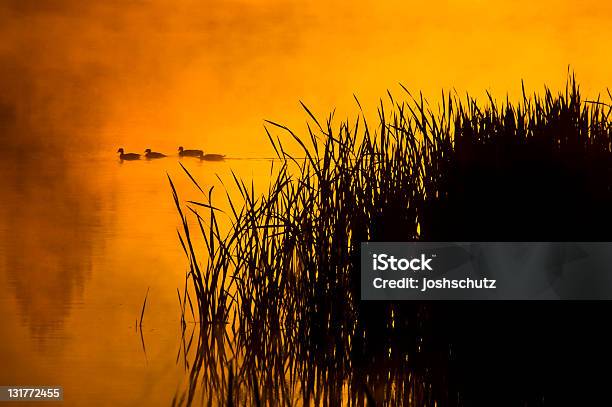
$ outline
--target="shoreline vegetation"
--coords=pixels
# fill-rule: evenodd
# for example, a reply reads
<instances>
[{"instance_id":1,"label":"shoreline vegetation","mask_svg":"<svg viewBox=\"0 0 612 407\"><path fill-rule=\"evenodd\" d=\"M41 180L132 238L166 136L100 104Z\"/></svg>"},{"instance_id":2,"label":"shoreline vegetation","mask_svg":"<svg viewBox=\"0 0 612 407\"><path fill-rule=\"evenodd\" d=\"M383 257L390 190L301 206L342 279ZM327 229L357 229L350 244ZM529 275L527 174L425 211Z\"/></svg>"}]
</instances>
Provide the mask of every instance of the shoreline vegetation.
<instances>
[{"instance_id":1,"label":"shoreline vegetation","mask_svg":"<svg viewBox=\"0 0 612 407\"><path fill-rule=\"evenodd\" d=\"M362 241L584 241L609 240L612 229L612 112L610 91L604 100L584 101L573 74L562 92L527 95L524 90L521 102L498 104L491 96L484 105L471 98L446 93L437 111L431 111L422 95L414 96L403 87L401 100L388 93L378 108L378 122L367 122L363 110L354 121L335 124L332 114L322 123L303 104L308 120L306 135L298 135L279 123L267 122L265 131L281 162L272 172L269 190L261 193L235 176L230 182L240 192L241 202L232 201L227 193L229 212L215 208L211 190L204 190L183 166L187 175L203 196L201 201L182 202L170 178L173 196L182 223L178 236L190 264L184 288L178 292L184 343L177 357L189 374L188 386L176 394L173 405L334 405L427 406L515 405L552 405L561 389L575 388L587 365L581 364L603 349L610 337L600 325L610 311L610 305L590 304L360 302L359 248ZM301 146L304 161L288 155L278 133ZM220 225L220 216L229 216L231 223L226 233Z\"/></svg>"}]
</instances>

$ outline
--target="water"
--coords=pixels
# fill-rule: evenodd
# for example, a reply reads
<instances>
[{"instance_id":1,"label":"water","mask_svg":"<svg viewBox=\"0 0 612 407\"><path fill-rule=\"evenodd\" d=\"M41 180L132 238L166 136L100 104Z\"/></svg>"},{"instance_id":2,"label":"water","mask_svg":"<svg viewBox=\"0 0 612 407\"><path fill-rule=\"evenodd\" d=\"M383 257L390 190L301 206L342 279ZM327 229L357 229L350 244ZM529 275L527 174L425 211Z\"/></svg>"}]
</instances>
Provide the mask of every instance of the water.
<instances>
[{"instance_id":1,"label":"water","mask_svg":"<svg viewBox=\"0 0 612 407\"><path fill-rule=\"evenodd\" d=\"M179 309L176 288L182 288L187 264L176 234L179 223L166 175L172 175L182 199L202 199L201 194L190 184L174 156L159 161L119 162L111 150L85 156L67 152L56 158L47 152L4 160L0 168L4 191L1 196L0 240L0 314L4 317L0 328L0 359L6 368L0 369L0 383L8 385L63 385L66 405L86 405L92 402L109 405L169 405L176 389L181 388L186 378L183 365L175 362L180 343ZM230 182L230 169L247 179L254 173L258 184L264 184L271 162L264 160L234 160L216 163L181 160L206 190L214 184L219 205L224 203L222 189L214 174ZM146 290L150 289L142 330L146 353L136 327Z\"/></svg>"}]
</instances>

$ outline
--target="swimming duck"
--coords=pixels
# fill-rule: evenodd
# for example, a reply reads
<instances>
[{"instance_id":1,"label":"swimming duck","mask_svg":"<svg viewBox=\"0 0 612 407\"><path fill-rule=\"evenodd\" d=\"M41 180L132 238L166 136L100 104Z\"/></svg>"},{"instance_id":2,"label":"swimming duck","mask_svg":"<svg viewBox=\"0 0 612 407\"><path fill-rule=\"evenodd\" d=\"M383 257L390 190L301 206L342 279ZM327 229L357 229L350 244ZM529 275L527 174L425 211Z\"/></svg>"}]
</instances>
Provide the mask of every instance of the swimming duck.
<instances>
[{"instance_id":1,"label":"swimming duck","mask_svg":"<svg viewBox=\"0 0 612 407\"><path fill-rule=\"evenodd\" d=\"M182 157L200 157L200 159L203 155L203 151L201 150L184 150L182 146L181 146L179 147L178 148L179 156Z\"/></svg>"},{"instance_id":2,"label":"swimming duck","mask_svg":"<svg viewBox=\"0 0 612 407\"><path fill-rule=\"evenodd\" d=\"M145 158L150 159L155 159L167 157L165 154L157 152L152 152L151 149L146 149L145 152Z\"/></svg>"},{"instance_id":3,"label":"swimming duck","mask_svg":"<svg viewBox=\"0 0 612 407\"><path fill-rule=\"evenodd\" d=\"M140 159L140 155L135 153L124 153L124 149L123 148L119 148L117 151L118 154L119 152L119 156L120 160L138 160Z\"/></svg>"},{"instance_id":4,"label":"swimming duck","mask_svg":"<svg viewBox=\"0 0 612 407\"><path fill-rule=\"evenodd\" d=\"M217 154L205 154L201 156L200 157L201 160L212 161L223 161L225 157L225 155Z\"/></svg>"}]
</instances>

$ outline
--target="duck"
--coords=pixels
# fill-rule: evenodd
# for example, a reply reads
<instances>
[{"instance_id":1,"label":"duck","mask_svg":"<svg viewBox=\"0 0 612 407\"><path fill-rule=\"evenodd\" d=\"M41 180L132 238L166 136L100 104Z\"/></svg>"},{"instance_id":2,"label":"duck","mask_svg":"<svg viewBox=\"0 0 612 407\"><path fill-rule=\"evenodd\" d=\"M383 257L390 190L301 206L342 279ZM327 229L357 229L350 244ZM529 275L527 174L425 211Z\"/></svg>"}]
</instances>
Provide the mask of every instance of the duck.
<instances>
[{"instance_id":1,"label":"duck","mask_svg":"<svg viewBox=\"0 0 612 407\"><path fill-rule=\"evenodd\" d=\"M120 160L139 160L140 158L140 154L134 153L125 153L123 148L119 148L117 151L118 154L119 152L119 156Z\"/></svg>"},{"instance_id":2,"label":"duck","mask_svg":"<svg viewBox=\"0 0 612 407\"><path fill-rule=\"evenodd\" d=\"M167 157L165 154L157 152L152 152L149 148L145 150L145 158L150 159L155 159Z\"/></svg>"},{"instance_id":3,"label":"duck","mask_svg":"<svg viewBox=\"0 0 612 407\"><path fill-rule=\"evenodd\" d=\"M201 158L203 155L203 151L201 150L184 150L182 146L178 147L179 156L182 157L197 157Z\"/></svg>"},{"instance_id":4,"label":"duck","mask_svg":"<svg viewBox=\"0 0 612 407\"><path fill-rule=\"evenodd\" d=\"M225 155L219 154L203 154L200 158L201 160L210 161L222 161L225 159Z\"/></svg>"}]
</instances>

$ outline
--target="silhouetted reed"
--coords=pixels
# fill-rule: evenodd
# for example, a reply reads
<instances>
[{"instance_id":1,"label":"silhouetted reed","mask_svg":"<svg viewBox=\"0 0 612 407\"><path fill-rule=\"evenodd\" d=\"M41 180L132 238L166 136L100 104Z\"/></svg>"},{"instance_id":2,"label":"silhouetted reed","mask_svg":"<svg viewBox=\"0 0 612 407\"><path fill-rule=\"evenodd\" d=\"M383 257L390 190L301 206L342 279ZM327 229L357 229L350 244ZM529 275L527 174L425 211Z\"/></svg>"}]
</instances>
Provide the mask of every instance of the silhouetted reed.
<instances>
[{"instance_id":1,"label":"silhouetted reed","mask_svg":"<svg viewBox=\"0 0 612 407\"><path fill-rule=\"evenodd\" d=\"M474 241L597 240L606 238L612 226L611 106L601 101L582 102L578 85L571 76L564 93L528 96L524 91L522 102L497 104L491 97L485 106L453 94L443 94L437 111L431 110L421 95L415 97L407 91L401 101L391 96L379 105L377 126L371 128L363 112L352 122L344 121L335 126L332 114L322 123L303 105L309 119L306 136L299 136L280 124L267 122L266 133L279 158L272 166L269 190L262 194L234 175L232 182L240 195L240 204L228 197L229 230L221 232L218 209L212 205L212 188L206 193L184 169L206 200L182 204L171 181L174 198L183 225L178 237L189 261L186 285L179 297L184 333L188 316L198 323L196 345L183 346L182 352L190 375L190 388L174 402L189 405L201 385L202 401L241 405L354 405L427 406L472 405L502 397L509 403L530 403L541 399L556 376L537 382L534 375L552 373L539 365L530 367L528 358L545 351L545 342L559 334L553 322L576 313L551 314L551 308L526 309L526 305L487 304L360 301L359 250L362 241ZM302 152L291 156L276 131L284 131ZM489 317L498 318L483 325L473 321ZM196 227L190 226L184 207L193 217ZM195 229L203 242L196 251ZM530 330L529 341L516 330ZM545 353L545 363L554 363L554 356ZM513 325L510 312L521 315ZM485 355L494 345L502 349ZM553 346L557 352L566 344Z\"/></svg>"}]
</instances>

